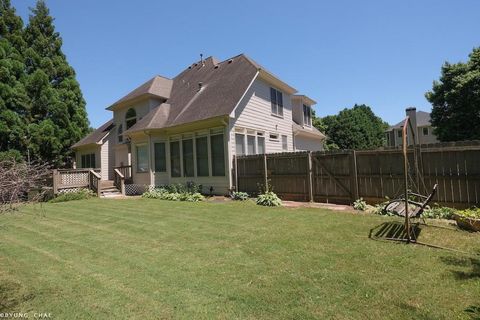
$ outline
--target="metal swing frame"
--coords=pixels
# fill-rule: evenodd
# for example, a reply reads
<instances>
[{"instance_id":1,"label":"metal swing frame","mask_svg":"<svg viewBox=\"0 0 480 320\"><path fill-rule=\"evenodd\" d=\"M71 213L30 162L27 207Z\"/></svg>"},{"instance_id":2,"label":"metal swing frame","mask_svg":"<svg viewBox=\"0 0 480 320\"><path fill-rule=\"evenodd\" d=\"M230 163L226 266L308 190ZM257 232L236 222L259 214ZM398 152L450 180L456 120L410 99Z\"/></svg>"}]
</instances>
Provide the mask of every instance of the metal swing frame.
<instances>
[{"instance_id":1,"label":"metal swing frame","mask_svg":"<svg viewBox=\"0 0 480 320\"><path fill-rule=\"evenodd\" d=\"M409 116L406 116L402 130L402 143L404 174L404 194L398 199L393 200L387 203L385 209L389 206L397 206L401 205L403 210L399 212L392 210L396 215L404 218L403 225L393 223L393 224L384 223L370 230L369 238L376 240L383 240L417 244L435 248L461 252L455 249L444 247L437 245L418 241L416 236L420 233L419 222L412 224L411 218L422 218L425 226L427 225L425 220L422 216L423 212L436 193L438 186L439 185L435 184L431 193L427 196L421 195L417 193L410 192L408 186L408 154L407 156L408 145L407 135L409 127L412 134L414 149L414 163L416 172L417 186L420 187L420 181L417 155L416 154L416 140L415 131L410 120ZM421 202L408 199L412 196L422 200ZM457 230L449 228L437 226L431 226L434 227L451 230ZM382 236L387 233L386 237Z\"/></svg>"}]
</instances>

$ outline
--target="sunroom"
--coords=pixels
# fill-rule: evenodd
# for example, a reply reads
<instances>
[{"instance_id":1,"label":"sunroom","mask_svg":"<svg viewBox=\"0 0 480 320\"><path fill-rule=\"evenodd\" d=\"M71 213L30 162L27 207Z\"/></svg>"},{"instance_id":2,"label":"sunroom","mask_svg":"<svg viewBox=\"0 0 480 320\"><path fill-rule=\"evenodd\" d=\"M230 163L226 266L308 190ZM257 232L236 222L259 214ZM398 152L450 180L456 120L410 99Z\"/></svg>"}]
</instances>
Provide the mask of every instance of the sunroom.
<instances>
[{"instance_id":1,"label":"sunroom","mask_svg":"<svg viewBox=\"0 0 480 320\"><path fill-rule=\"evenodd\" d=\"M147 186L159 186L178 183L194 182L203 186L202 192L214 194L226 194L230 186L228 171L228 148L227 135L225 126L173 134L146 132L143 137L133 137L131 141L132 149L132 168L133 184L141 191Z\"/></svg>"}]
</instances>

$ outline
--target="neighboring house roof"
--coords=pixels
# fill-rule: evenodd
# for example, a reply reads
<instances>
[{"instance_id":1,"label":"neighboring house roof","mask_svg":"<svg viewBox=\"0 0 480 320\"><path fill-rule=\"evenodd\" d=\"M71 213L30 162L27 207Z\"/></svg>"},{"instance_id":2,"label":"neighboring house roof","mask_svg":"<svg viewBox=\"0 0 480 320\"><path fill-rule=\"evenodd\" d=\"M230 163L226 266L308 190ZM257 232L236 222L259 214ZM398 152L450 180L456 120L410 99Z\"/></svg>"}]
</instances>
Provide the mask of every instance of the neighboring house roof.
<instances>
[{"instance_id":1,"label":"neighboring house roof","mask_svg":"<svg viewBox=\"0 0 480 320\"><path fill-rule=\"evenodd\" d=\"M219 62L213 57L194 63L174 78L171 89L170 96L166 102L153 109L125 133L126 134L142 130L166 128L188 123L229 115L234 109L247 90L258 73L264 72L266 78L274 76L244 54L241 54L232 58ZM290 92L297 92L276 77L277 83Z\"/></svg>"},{"instance_id":2,"label":"neighboring house roof","mask_svg":"<svg viewBox=\"0 0 480 320\"><path fill-rule=\"evenodd\" d=\"M430 113L422 111L417 111L416 113L416 117L417 127L430 126L431 126L431 118ZM396 124L388 128L387 131L390 131L394 129L399 129L403 127L404 121L404 119Z\"/></svg>"},{"instance_id":3,"label":"neighboring house roof","mask_svg":"<svg viewBox=\"0 0 480 320\"><path fill-rule=\"evenodd\" d=\"M315 127L314 126L307 128L304 127L293 121L293 132L296 134L305 135L307 136L324 138L327 137Z\"/></svg>"},{"instance_id":4,"label":"neighboring house roof","mask_svg":"<svg viewBox=\"0 0 480 320\"><path fill-rule=\"evenodd\" d=\"M97 144L102 141L102 140L109 132L113 127L114 126L113 119L111 119L88 135L81 140L74 144L71 148L74 149L79 147L88 145Z\"/></svg>"},{"instance_id":5,"label":"neighboring house roof","mask_svg":"<svg viewBox=\"0 0 480 320\"><path fill-rule=\"evenodd\" d=\"M146 82L123 97L106 109L110 110L114 109L116 105L117 106L126 102L134 100L142 96L147 95L160 98L168 99L172 88L173 80L160 76L156 76Z\"/></svg>"}]
</instances>

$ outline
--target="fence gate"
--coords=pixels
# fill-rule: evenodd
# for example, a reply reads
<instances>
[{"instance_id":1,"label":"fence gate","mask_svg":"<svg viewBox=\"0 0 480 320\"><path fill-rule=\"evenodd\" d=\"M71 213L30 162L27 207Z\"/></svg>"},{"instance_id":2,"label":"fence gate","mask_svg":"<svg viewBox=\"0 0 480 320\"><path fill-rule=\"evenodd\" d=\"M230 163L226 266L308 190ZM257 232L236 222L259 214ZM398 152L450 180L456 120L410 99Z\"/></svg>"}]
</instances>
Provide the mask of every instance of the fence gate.
<instances>
[{"instance_id":1,"label":"fence gate","mask_svg":"<svg viewBox=\"0 0 480 320\"><path fill-rule=\"evenodd\" d=\"M313 201L318 202L349 204L353 202L358 196L356 177L356 168L354 151L340 151L338 152L316 152L312 153L312 170L313 192Z\"/></svg>"}]
</instances>

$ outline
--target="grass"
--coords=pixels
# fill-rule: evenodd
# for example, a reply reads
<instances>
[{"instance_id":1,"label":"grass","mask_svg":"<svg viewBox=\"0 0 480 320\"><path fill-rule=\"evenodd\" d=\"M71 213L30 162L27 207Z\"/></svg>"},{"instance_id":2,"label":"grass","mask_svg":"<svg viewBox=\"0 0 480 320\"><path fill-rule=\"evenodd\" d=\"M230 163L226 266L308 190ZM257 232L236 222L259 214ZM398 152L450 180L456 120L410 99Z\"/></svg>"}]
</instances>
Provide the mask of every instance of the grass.
<instances>
[{"instance_id":1,"label":"grass","mask_svg":"<svg viewBox=\"0 0 480 320\"><path fill-rule=\"evenodd\" d=\"M480 261L476 255L465 255L426 247L368 240L369 228L394 218L312 209L263 208L250 202L208 203L185 203L146 199L111 200L91 199L22 208L20 213L0 215L0 312L48 312L56 319L149 319L153 318L200 319L326 319L463 319L478 313L480 304ZM423 231L421 237L473 253L480 246L480 235L465 232L429 229Z\"/></svg>"}]
</instances>

